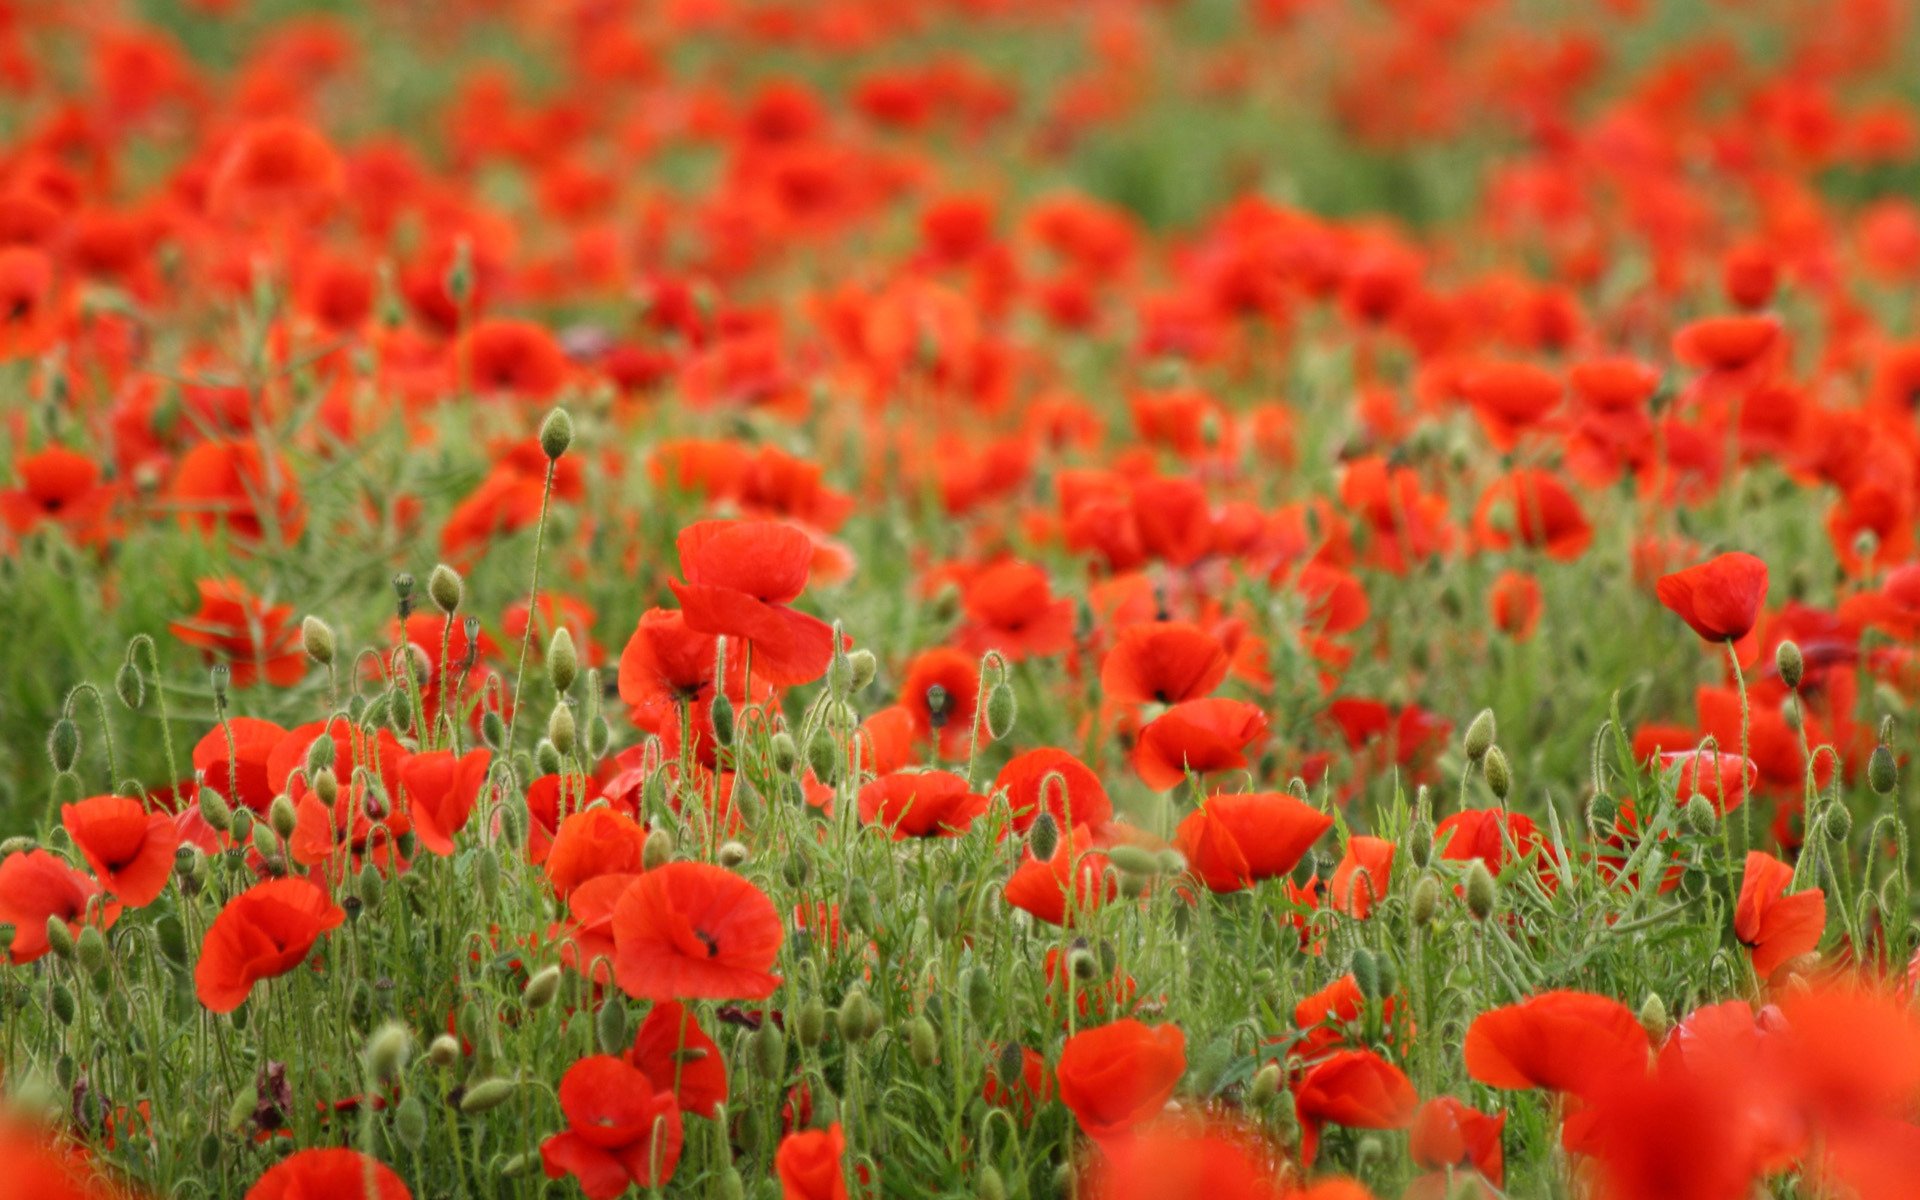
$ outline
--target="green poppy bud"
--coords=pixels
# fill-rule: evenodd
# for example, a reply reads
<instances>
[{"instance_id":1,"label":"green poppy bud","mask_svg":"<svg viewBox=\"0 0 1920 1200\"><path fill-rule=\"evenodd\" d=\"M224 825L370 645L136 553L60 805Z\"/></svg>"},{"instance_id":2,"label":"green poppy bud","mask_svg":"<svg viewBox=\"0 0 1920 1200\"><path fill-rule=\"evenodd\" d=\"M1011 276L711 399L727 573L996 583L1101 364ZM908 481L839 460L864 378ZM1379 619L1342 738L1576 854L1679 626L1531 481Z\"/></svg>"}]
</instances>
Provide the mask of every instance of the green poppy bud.
<instances>
[{"instance_id":1,"label":"green poppy bud","mask_svg":"<svg viewBox=\"0 0 1920 1200\"><path fill-rule=\"evenodd\" d=\"M380 1082L390 1081L404 1069L411 1052L412 1040L409 1030L399 1022L387 1022L380 1026L368 1040L365 1050L365 1062L370 1080Z\"/></svg>"},{"instance_id":2,"label":"green poppy bud","mask_svg":"<svg viewBox=\"0 0 1920 1200\"><path fill-rule=\"evenodd\" d=\"M395 1111L394 1124L395 1132L402 1144L409 1150L417 1153L426 1138L428 1126L427 1116L424 1106L416 1095L408 1095L400 1103Z\"/></svg>"},{"instance_id":3,"label":"green poppy bud","mask_svg":"<svg viewBox=\"0 0 1920 1200\"><path fill-rule=\"evenodd\" d=\"M1264 1106L1277 1098L1281 1090L1283 1079L1283 1074L1279 1063L1270 1061L1261 1066L1255 1073L1249 1088L1249 1099L1255 1106Z\"/></svg>"},{"instance_id":4,"label":"green poppy bud","mask_svg":"<svg viewBox=\"0 0 1920 1200\"><path fill-rule=\"evenodd\" d=\"M1470 913L1478 920L1485 920L1493 913L1497 899L1496 882L1484 863L1476 858L1467 869L1465 880L1466 903Z\"/></svg>"},{"instance_id":5,"label":"green poppy bud","mask_svg":"<svg viewBox=\"0 0 1920 1200\"><path fill-rule=\"evenodd\" d=\"M1410 859L1416 868L1424 869L1431 862L1433 847L1433 829L1424 819L1417 819L1408 833L1408 850Z\"/></svg>"},{"instance_id":6,"label":"green poppy bud","mask_svg":"<svg viewBox=\"0 0 1920 1200\"><path fill-rule=\"evenodd\" d=\"M729 840L721 845L716 852L716 859L719 865L729 870L738 870L749 858L749 848L742 842L735 840Z\"/></svg>"},{"instance_id":7,"label":"green poppy bud","mask_svg":"<svg viewBox=\"0 0 1920 1200\"><path fill-rule=\"evenodd\" d=\"M548 965L532 976L523 990L522 1001L529 1010L540 1010L552 1002L557 995L562 979L561 968L556 965Z\"/></svg>"},{"instance_id":8,"label":"green poppy bud","mask_svg":"<svg viewBox=\"0 0 1920 1200\"><path fill-rule=\"evenodd\" d=\"M770 740L770 754L773 766L776 772L782 775L790 774L798 763L799 753L795 741L788 731L780 730Z\"/></svg>"},{"instance_id":9,"label":"green poppy bud","mask_svg":"<svg viewBox=\"0 0 1920 1200\"><path fill-rule=\"evenodd\" d=\"M461 1052L459 1040L450 1034L442 1033L435 1037L429 1045L427 1055L430 1062L437 1068L444 1070L449 1068L459 1060Z\"/></svg>"},{"instance_id":10,"label":"green poppy bud","mask_svg":"<svg viewBox=\"0 0 1920 1200\"><path fill-rule=\"evenodd\" d=\"M1489 746L1481 761L1482 770L1489 787L1497 799L1503 801L1507 798L1512 786L1511 768L1506 757L1497 745Z\"/></svg>"},{"instance_id":11,"label":"green poppy bud","mask_svg":"<svg viewBox=\"0 0 1920 1200\"><path fill-rule=\"evenodd\" d=\"M1496 722L1492 709L1483 709L1470 723L1463 739L1463 749L1471 761L1479 761L1493 748L1496 736Z\"/></svg>"},{"instance_id":12,"label":"green poppy bud","mask_svg":"<svg viewBox=\"0 0 1920 1200\"><path fill-rule=\"evenodd\" d=\"M642 864L643 870L655 870L673 860L676 850L675 838L671 831L662 826L651 831L647 836L643 849Z\"/></svg>"},{"instance_id":13,"label":"green poppy bud","mask_svg":"<svg viewBox=\"0 0 1920 1200\"><path fill-rule=\"evenodd\" d=\"M80 734L77 724L70 719L62 717L53 725L47 740L47 751L55 774L64 775L72 770L80 749Z\"/></svg>"},{"instance_id":14,"label":"green poppy bud","mask_svg":"<svg viewBox=\"0 0 1920 1200\"><path fill-rule=\"evenodd\" d=\"M576 743L576 725L571 705L563 702L555 706L550 716L547 732L547 738L552 744L557 752L563 756L572 754Z\"/></svg>"},{"instance_id":15,"label":"green poppy bud","mask_svg":"<svg viewBox=\"0 0 1920 1200\"><path fill-rule=\"evenodd\" d=\"M1364 948L1354 950L1350 966L1350 970L1361 993L1365 998L1378 1000L1380 993L1376 959L1372 952Z\"/></svg>"},{"instance_id":16,"label":"green poppy bud","mask_svg":"<svg viewBox=\"0 0 1920 1200\"><path fill-rule=\"evenodd\" d=\"M512 1081L499 1078L489 1078L467 1088L459 1103L462 1114L473 1115L487 1112L507 1102L512 1096L515 1086Z\"/></svg>"},{"instance_id":17,"label":"green poppy bud","mask_svg":"<svg viewBox=\"0 0 1920 1200\"><path fill-rule=\"evenodd\" d=\"M1027 838L1028 849L1035 859L1043 862L1051 860L1059 846L1060 830L1051 812L1043 810L1036 817L1028 831Z\"/></svg>"},{"instance_id":18,"label":"green poppy bud","mask_svg":"<svg viewBox=\"0 0 1920 1200\"><path fill-rule=\"evenodd\" d=\"M856 694L866 689L873 681L877 674L877 660L870 650L859 649L848 653L847 658L852 668L851 692Z\"/></svg>"},{"instance_id":19,"label":"green poppy bud","mask_svg":"<svg viewBox=\"0 0 1920 1200\"><path fill-rule=\"evenodd\" d=\"M145 680L136 663L129 657L122 665L115 677L115 691L122 702L129 710L138 710L144 706L145 694Z\"/></svg>"},{"instance_id":20,"label":"green poppy bud","mask_svg":"<svg viewBox=\"0 0 1920 1200\"><path fill-rule=\"evenodd\" d=\"M543 451L550 460L557 460L566 454L574 437L574 425L569 413L564 408L556 407L545 416L539 431L539 440Z\"/></svg>"},{"instance_id":21,"label":"green poppy bud","mask_svg":"<svg viewBox=\"0 0 1920 1200\"><path fill-rule=\"evenodd\" d=\"M75 940L73 932L65 920L57 915L49 915L46 922L46 936L52 953L62 959L71 959L75 953Z\"/></svg>"},{"instance_id":22,"label":"green poppy bud","mask_svg":"<svg viewBox=\"0 0 1920 1200\"><path fill-rule=\"evenodd\" d=\"M1871 788L1876 794L1884 797L1892 794L1898 785L1898 768L1890 747L1883 742L1873 750L1868 763L1868 780Z\"/></svg>"},{"instance_id":23,"label":"green poppy bud","mask_svg":"<svg viewBox=\"0 0 1920 1200\"><path fill-rule=\"evenodd\" d=\"M932 1068L938 1057L938 1040L936 1031L925 1015L917 1015L907 1025L907 1036L910 1055L914 1063L922 1069Z\"/></svg>"},{"instance_id":24,"label":"green poppy bud","mask_svg":"<svg viewBox=\"0 0 1920 1200\"><path fill-rule=\"evenodd\" d=\"M989 691L986 708L986 720L989 736L996 741L1004 739L1012 732L1017 718L1017 698L1012 688L1003 682L997 684Z\"/></svg>"},{"instance_id":25,"label":"green poppy bud","mask_svg":"<svg viewBox=\"0 0 1920 1200\"><path fill-rule=\"evenodd\" d=\"M1649 993L1638 1011L1638 1019L1652 1042L1657 1045L1665 1038L1672 1025L1665 1005L1657 994Z\"/></svg>"},{"instance_id":26,"label":"green poppy bud","mask_svg":"<svg viewBox=\"0 0 1920 1200\"><path fill-rule=\"evenodd\" d=\"M549 682L556 693L563 694L569 691L578 674L579 660L573 637L568 629L563 626L555 630L548 647L545 664Z\"/></svg>"},{"instance_id":27,"label":"green poppy bud","mask_svg":"<svg viewBox=\"0 0 1920 1200\"><path fill-rule=\"evenodd\" d=\"M445 564L439 564L431 571L428 583L428 595L442 613L451 615L459 609L464 597L464 584L460 575L451 567Z\"/></svg>"},{"instance_id":28,"label":"green poppy bud","mask_svg":"<svg viewBox=\"0 0 1920 1200\"><path fill-rule=\"evenodd\" d=\"M1782 681L1788 688L1797 690L1804 676L1804 657L1797 643L1791 640L1783 640L1776 649L1775 662L1776 668Z\"/></svg>"},{"instance_id":29,"label":"green poppy bud","mask_svg":"<svg viewBox=\"0 0 1920 1200\"><path fill-rule=\"evenodd\" d=\"M623 998L619 995L609 993L604 1000L595 1022L596 1037L602 1054L617 1055L628 1049L632 1035Z\"/></svg>"},{"instance_id":30,"label":"green poppy bud","mask_svg":"<svg viewBox=\"0 0 1920 1200\"><path fill-rule=\"evenodd\" d=\"M809 996L800 1005L796 1014L795 1025L796 1038L803 1046L816 1047L824 1041L826 1034L826 1014L824 1006L818 998Z\"/></svg>"},{"instance_id":31,"label":"green poppy bud","mask_svg":"<svg viewBox=\"0 0 1920 1200\"><path fill-rule=\"evenodd\" d=\"M710 704L709 714L715 739L722 746L731 746L734 740L735 728L735 715L733 703L723 692L716 692Z\"/></svg>"}]
</instances>

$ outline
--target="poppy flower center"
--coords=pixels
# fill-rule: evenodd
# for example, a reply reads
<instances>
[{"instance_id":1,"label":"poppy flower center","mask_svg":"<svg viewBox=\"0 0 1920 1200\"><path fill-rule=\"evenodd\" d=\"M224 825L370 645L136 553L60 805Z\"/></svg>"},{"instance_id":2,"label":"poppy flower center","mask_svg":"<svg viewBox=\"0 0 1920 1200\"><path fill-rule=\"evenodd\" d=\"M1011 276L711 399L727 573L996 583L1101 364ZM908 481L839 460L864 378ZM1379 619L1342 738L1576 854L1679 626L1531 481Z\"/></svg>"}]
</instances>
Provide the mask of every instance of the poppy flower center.
<instances>
[{"instance_id":1,"label":"poppy flower center","mask_svg":"<svg viewBox=\"0 0 1920 1200\"><path fill-rule=\"evenodd\" d=\"M719 950L719 944L716 938L705 931L695 928L694 935L706 946L709 959L717 957Z\"/></svg>"}]
</instances>

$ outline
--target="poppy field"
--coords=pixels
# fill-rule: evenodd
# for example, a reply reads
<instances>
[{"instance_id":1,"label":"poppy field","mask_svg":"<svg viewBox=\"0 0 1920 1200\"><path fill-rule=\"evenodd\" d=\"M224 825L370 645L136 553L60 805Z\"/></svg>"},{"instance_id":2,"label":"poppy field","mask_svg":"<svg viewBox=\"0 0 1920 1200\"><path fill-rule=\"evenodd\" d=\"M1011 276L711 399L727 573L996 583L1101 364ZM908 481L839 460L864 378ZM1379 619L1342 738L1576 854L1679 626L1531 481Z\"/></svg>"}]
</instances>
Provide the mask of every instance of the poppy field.
<instances>
[{"instance_id":1,"label":"poppy field","mask_svg":"<svg viewBox=\"0 0 1920 1200\"><path fill-rule=\"evenodd\" d=\"M1909 1200L1920 1195L1920 973L1909 761L1920 683L1920 7L1905 0L381 0L0 1L0 1200L653 1197L759 1200Z\"/></svg>"}]
</instances>

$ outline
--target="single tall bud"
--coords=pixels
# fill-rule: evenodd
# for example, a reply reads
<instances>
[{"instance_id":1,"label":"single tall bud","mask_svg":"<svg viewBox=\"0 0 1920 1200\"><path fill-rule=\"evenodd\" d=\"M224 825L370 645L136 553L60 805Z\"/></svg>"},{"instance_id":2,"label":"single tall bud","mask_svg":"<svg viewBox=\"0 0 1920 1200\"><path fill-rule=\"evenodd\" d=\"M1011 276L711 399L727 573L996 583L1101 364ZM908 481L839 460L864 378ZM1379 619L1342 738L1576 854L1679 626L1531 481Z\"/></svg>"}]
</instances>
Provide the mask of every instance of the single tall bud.
<instances>
[{"instance_id":1,"label":"single tall bud","mask_svg":"<svg viewBox=\"0 0 1920 1200\"><path fill-rule=\"evenodd\" d=\"M574 436L574 425L569 413L564 408L556 407L547 414L539 430L539 438L542 449L549 460L557 460L567 453Z\"/></svg>"},{"instance_id":2,"label":"single tall bud","mask_svg":"<svg viewBox=\"0 0 1920 1200\"><path fill-rule=\"evenodd\" d=\"M579 660L573 637L568 629L563 626L555 630L548 647L545 663L549 681L556 693L567 693L578 675Z\"/></svg>"},{"instance_id":3,"label":"single tall bud","mask_svg":"<svg viewBox=\"0 0 1920 1200\"><path fill-rule=\"evenodd\" d=\"M1011 733L1017 718L1017 699L1011 686L1003 681L998 683L989 691L986 709L986 722L989 735L995 741L1003 740Z\"/></svg>"},{"instance_id":4,"label":"single tall bud","mask_svg":"<svg viewBox=\"0 0 1920 1200\"><path fill-rule=\"evenodd\" d=\"M329 626L317 617L310 615L303 619L301 633L303 650L312 662L323 667L331 664L334 660L336 648L334 636Z\"/></svg>"},{"instance_id":5,"label":"single tall bud","mask_svg":"<svg viewBox=\"0 0 1920 1200\"><path fill-rule=\"evenodd\" d=\"M77 724L70 719L62 717L53 726L47 739L47 749L50 762L56 774L63 775L71 771L78 756L80 745L80 734Z\"/></svg>"},{"instance_id":6,"label":"single tall bud","mask_svg":"<svg viewBox=\"0 0 1920 1200\"><path fill-rule=\"evenodd\" d=\"M1463 747L1470 760L1479 761L1493 748L1496 736L1496 723L1493 711L1489 708L1481 710L1470 723L1463 739Z\"/></svg>"},{"instance_id":7,"label":"single tall bud","mask_svg":"<svg viewBox=\"0 0 1920 1200\"><path fill-rule=\"evenodd\" d=\"M1504 801L1508 797L1512 783L1511 769L1506 757L1497 745L1488 747L1482 760L1482 770L1490 789L1498 800Z\"/></svg>"},{"instance_id":8,"label":"single tall bud","mask_svg":"<svg viewBox=\"0 0 1920 1200\"><path fill-rule=\"evenodd\" d=\"M1892 794L1898 784L1898 770L1895 758L1889 746L1883 742L1875 747L1870 757L1868 767L1868 778L1870 786L1877 795L1884 797Z\"/></svg>"},{"instance_id":9,"label":"single tall bud","mask_svg":"<svg viewBox=\"0 0 1920 1200\"><path fill-rule=\"evenodd\" d=\"M464 597L464 585L461 576L452 568L444 563L435 567L429 578L428 593L435 605L444 613L451 615L459 609Z\"/></svg>"},{"instance_id":10,"label":"single tall bud","mask_svg":"<svg viewBox=\"0 0 1920 1200\"><path fill-rule=\"evenodd\" d=\"M1776 649L1776 667L1783 683L1790 689L1798 690L1804 674L1804 657L1798 645L1793 640L1783 640Z\"/></svg>"},{"instance_id":11,"label":"single tall bud","mask_svg":"<svg viewBox=\"0 0 1920 1200\"><path fill-rule=\"evenodd\" d=\"M1467 870L1464 883L1466 902L1470 913L1478 920L1486 920L1494 910L1497 898L1496 882L1483 861L1475 859Z\"/></svg>"},{"instance_id":12,"label":"single tall bud","mask_svg":"<svg viewBox=\"0 0 1920 1200\"><path fill-rule=\"evenodd\" d=\"M1043 861L1051 860L1059 845L1060 831L1057 823L1050 811L1043 810L1035 819L1028 832L1028 847L1035 859Z\"/></svg>"}]
</instances>

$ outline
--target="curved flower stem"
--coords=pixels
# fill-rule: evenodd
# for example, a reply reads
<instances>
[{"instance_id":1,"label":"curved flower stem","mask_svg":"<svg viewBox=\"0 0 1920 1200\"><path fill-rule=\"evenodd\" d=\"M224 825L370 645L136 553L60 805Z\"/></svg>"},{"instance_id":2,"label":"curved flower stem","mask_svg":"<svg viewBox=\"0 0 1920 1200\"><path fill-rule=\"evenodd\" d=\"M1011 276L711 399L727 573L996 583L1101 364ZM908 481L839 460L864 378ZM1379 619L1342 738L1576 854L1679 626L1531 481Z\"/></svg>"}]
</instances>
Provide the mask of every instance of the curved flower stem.
<instances>
[{"instance_id":1,"label":"curved flower stem","mask_svg":"<svg viewBox=\"0 0 1920 1200\"><path fill-rule=\"evenodd\" d=\"M538 606L540 573L551 500L557 469L557 459L549 459L543 489L529 586L528 617L517 662L506 733L499 752L511 756L524 678L524 671L530 647Z\"/></svg>"},{"instance_id":2,"label":"curved flower stem","mask_svg":"<svg viewBox=\"0 0 1920 1200\"><path fill-rule=\"evenodd\" d=\"M106 704L99 688L90 682L81 682L68 691L63 715L71 721L76 699L83 692L91 696L98 715L106 761L109 791L113 788L118 775L116 764L111 727Z\"/></svg>"}]
</instances>

